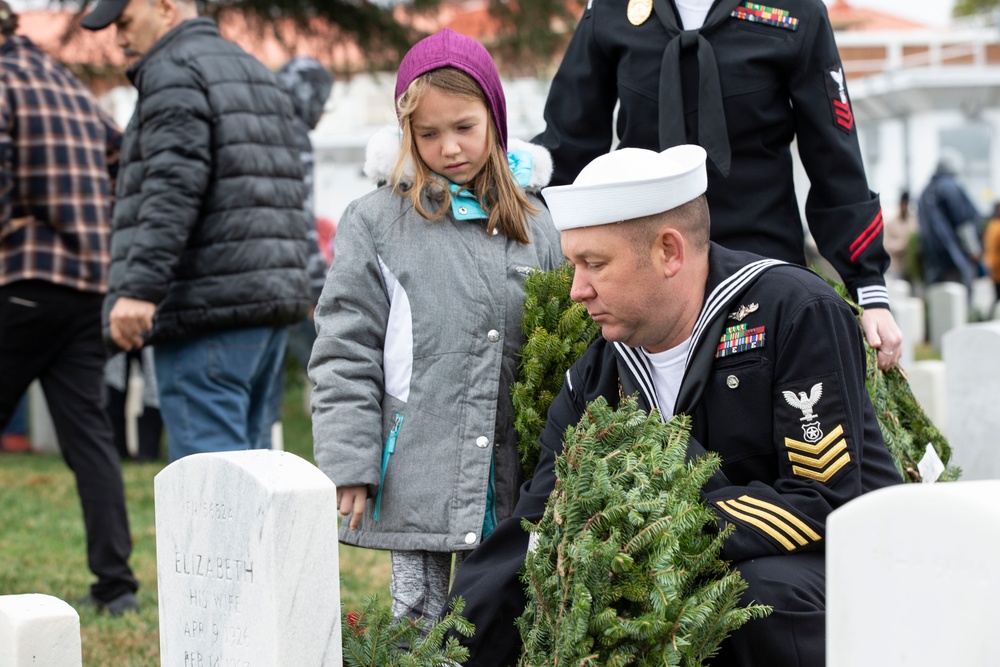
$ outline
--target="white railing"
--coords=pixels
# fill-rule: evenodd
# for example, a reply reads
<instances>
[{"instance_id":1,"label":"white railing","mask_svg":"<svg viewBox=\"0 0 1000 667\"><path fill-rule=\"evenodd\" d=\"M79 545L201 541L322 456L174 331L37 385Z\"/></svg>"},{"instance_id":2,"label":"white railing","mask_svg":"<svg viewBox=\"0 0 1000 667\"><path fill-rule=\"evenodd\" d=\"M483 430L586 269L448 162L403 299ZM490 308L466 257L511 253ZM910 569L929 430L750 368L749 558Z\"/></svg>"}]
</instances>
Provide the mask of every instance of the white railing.
<instances>
[{"instance_id":1,"label":"white railing","mask_svg":"<svg viewBox=\"0 0 1000 667\"><path fill-rule=\"evenodd\" d=\"M994 27L951 31L859 32L843 32L836 35L844 60L845 69L855 76L910 69L935 69L954 66L981 67L989 64L988 53L989 46L1000 47L1000 32ZM855 59L849 57L850 51L859 48L885 49L885 56L881 58Z\"/></svg>"}]
</instances>

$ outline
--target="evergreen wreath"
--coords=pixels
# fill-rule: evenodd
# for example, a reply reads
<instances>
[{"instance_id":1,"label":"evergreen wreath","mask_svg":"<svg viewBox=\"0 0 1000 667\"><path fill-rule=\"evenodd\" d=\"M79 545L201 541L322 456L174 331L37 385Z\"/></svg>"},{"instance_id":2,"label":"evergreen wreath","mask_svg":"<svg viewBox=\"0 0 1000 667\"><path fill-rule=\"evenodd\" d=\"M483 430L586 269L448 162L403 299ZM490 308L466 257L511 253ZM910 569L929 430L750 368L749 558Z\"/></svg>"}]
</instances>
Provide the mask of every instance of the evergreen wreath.
<instances>
[{"instance_id":1,"label":"evergreen wreath","mask_svg":"<svg viewBox=\"0 0 1000 667\"><path fill-rule=\"evenodd\" d=\"M460 645L455 637L449 637L445 642L445 635L451 630L468 637L472 637L474 626L460 615L464 607L464 601L460 598L453 600L446 615L436 623L422 618L415 620L405 617L394 620L390 607L378 603L377 595L365 600L361 611L349 613L341 609L343 667L439 667L461 663L469 657L468 648Z\"/></svg>"},{"instance_id":2,"label":"evergreen wreath","mask_svg":"<svg viewBox=\"0 0 1000 667\"><path fill-rule=\"evenodd\" d=\"M532 477L539 455L537 440L545 425L548 408L562 387L565 372L600 334L600 326L592 320L582 304L574 303L570 298L570 290L573 278L573 266L567 262L554 270L533 272L526 280L522 327L527 339L522 347L518 381L513 386L512 392L519 453L526 478Z\"/></svg>"},{"instance_id":3,"label":"evergreen wreath","mask_svg":"<svg viewBox=\"0 0 1000 667\"><path fill-rule=\"evenodd\" d=\"M634 398L626 398L616 412L601 397L591 403L577 426L566 430L563 453L556 460L556 485L538 525L524 524L536 545L527 556L522 578L527 587L528 605L517 623L524 644L519 667L694 667L706 664L726 636L749 620L766 616L771 608L758 605L738 606L746 582L720 558L722 544L735 528L732 524L719 533L714 512L700 499L703 485L721 465L714 452L691 462L685 462L690 425L689 417L676 417L662 424L658 413L641 410Z\"/></svg>"},{"instance_id":4,"label":"evergreen wreath","mask_svg":"<svg viewBox=\"0 0 1000 667\"><path fill-rule=\"evenodd\" d=\"M927 445L931 445L946 468L936 481L940 482L957 480L961 474L961 468L949 464L952 453L950 446L946 439L934 425L913 394L905 372L898 366L884 372L877 365L877 350L869 345L865 340L866 366L866 387L873 404L881 432L898 470L905 482L922 482L917 464L925 454ZM864 309L851 299L844 285L826 278L827 282L861 315Z\"/></svg>"}]
</instances>

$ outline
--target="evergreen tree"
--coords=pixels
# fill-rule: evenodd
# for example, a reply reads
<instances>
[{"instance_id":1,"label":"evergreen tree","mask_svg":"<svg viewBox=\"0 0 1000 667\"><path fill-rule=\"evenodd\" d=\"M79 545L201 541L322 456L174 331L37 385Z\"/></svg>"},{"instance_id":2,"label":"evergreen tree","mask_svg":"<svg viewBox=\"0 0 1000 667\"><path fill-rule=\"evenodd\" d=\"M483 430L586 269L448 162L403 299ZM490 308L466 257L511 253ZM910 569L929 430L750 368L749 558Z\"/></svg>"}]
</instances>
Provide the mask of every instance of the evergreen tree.
<instances>
[{"instance_id":1,"label":"evergreen tree","mask_svg":"<svg viewBox=\"0 0 1000 667\"><path fill-rule=\"evenodd\" d=\"M576 428L566 430L563 453L556 460L556 484L539 525L524 524L537 542L527 557L523 576L528 592L528 606L517 622L524 644L521 667L626 667L696 666L705 664L725 637L748 620L766 615L770 609L756 605L739 607L739 597L747 584L719 557L723 542L734 526L718 533L715 515L699 496L703 485L721 465L714 452L689 464L685 461L690 421L679 416L664 424L656 411L647 414L631 397L615 412L602 397L591 404Z\"/></svg>"}]
</instances>

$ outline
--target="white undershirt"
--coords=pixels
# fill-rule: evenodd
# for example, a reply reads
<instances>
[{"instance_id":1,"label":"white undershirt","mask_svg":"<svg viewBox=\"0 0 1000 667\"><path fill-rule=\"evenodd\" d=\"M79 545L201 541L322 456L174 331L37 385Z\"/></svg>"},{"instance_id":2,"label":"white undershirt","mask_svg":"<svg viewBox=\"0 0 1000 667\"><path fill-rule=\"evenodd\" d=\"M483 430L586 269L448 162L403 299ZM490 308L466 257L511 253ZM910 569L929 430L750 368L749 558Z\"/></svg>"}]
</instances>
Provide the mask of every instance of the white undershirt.
<instances>
[{"instance_id":1,"label":"white undershirt","mask_svg":"<svg viewBox=\"0 0 1000 667\"><path fill-rule=\"evenodd\" d=\"M684 365L691 343L691 337L674 347L659 353L651 353L640 347L650 362L652 378L657 399L662 414L665 419L672 416L684 371Z\"/></svg>"},{"instance_id":2,"label":"white undershirt","mask_svg":"<svg viewBox=\"0 0 1000 667\"><path fill-rule=\"evenodd\" d=\"M684 30L693 30L702 27L708 12L714 0L673 0L681 19Z\"/></svg>"}]
</instances>

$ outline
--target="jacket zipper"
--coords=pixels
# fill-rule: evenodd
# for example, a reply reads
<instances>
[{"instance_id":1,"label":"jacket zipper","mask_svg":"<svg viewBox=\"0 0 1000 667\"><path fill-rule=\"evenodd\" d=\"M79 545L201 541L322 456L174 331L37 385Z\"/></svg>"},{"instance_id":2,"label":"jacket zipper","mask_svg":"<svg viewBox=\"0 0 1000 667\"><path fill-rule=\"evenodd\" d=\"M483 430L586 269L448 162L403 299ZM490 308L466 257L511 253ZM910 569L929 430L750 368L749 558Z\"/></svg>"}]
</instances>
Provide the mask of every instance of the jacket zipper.
<instances>
[{"instance_id":1,"label":"jacket zipper","mask_svg":"<svg viewBox=\"0 0 1000 667\"><path fill-rule=\"evenodd\" d=\"M380 509L385 477L390 456L394 453L395 449L396 441L403 419L402 414L395 414L392 428L386 440L383 450L381 466L379 487L376 495L372 517L375 522L379 521L380 515Z\"/></svg>"}]
</instances>

